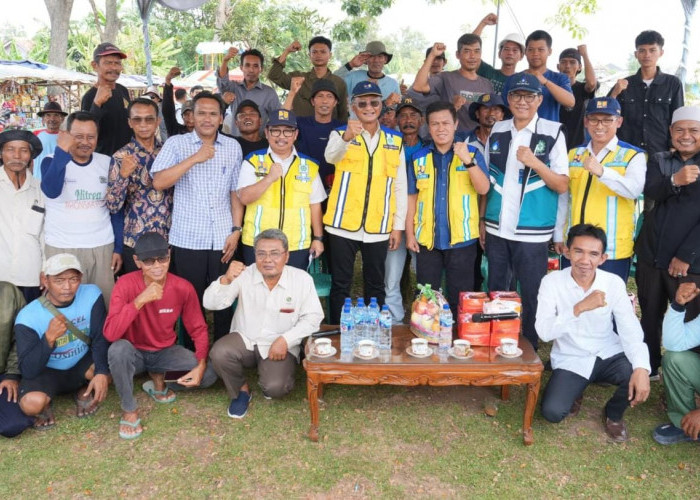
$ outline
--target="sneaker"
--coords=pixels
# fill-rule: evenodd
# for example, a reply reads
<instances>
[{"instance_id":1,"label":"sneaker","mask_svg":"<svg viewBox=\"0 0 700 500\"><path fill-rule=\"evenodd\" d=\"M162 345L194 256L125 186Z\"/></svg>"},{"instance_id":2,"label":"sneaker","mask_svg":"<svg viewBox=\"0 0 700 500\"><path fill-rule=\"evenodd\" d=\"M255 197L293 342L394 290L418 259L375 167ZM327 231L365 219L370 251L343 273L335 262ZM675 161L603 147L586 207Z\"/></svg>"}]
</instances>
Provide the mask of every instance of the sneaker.
<instances>
[{"instance_id":1,"label":"sneaker","mask_svg":"<svg viewBox=\"0 0 700 500\"><path fill-rule=\"evenodd\" d=\"M261 391L263 396L265 400L272 400L272 397L268 396L264 391Z\"/></svg>"},{"instance_id":2,"label":"sneaker","mask_svg":"<svg viewBox=\"0 0 700 500\"><path fill-rule=\"evenodd\" d=\"M233 418L242 419L247 413L250 402L252 398L251 394L245 391L240 391L238 397L232 400L229 406L227 413L229 417Z\"/></svg>"},{"instance_id":3,"label":"sneaker","mask_svg":"<svg viewBox=\"0 0 700 500\"><path fill-rule=\"evenodd\" d=\"M653 437L656 442L663 445L669 445L682 442L697 441L686 435L684 431L671 423L668 423L657 426L653 432Z\"/></svg>"}]
</instances>

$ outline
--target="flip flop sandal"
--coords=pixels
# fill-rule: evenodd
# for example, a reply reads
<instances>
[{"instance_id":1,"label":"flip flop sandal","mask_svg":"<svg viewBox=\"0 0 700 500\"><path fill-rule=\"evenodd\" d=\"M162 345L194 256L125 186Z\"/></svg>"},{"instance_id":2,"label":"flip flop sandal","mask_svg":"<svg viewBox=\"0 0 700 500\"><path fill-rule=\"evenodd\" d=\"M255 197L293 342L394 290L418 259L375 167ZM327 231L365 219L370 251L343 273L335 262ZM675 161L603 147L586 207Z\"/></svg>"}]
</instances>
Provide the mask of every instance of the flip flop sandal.
<instances>
[{"instance_id":1,"label":"flip flop sandal","mask_svg":"<svg viewBox=\"0 0 700 500\"><path fill-rule=\"evenodd\" d=\"M76 404L76 418L85 418L93 415L99 410L99 405L95 406L90 412L89 410L94 402L94 398L87 399L80 399L80 398L77 392L74 396L74 400ZM79 412L82 410L82 414Z\"/></svg>"},{"instance_id":2,"label":"flip flop sandal","mask_svg":"<svg viewBox=\"0 0 700 500\"><path fill-rule=\"evenodd\" d=\"M120 430L119 433L119 437L126 440L134 439L140 437L144 429L136 433L132 434L127 434ZM139 426L141 422L140 418L133 422L122 419L119 423L120 426L124 425L135 429Z\"/></svg>"},{"instance_id":3,"label":"flip flop sandal","mask_svg":"<svg viewBox=\"0 0 700 500\"><path fill-rule=\"evenodd\" d=\"M158 403L165 404L174 402L177 398L176 394L172 391L172 395L164 399L160 399L155 396L166 396L170 391L167 386L164 390L161 391L155 390L154 382L152 380L148 380L142 385L142 389L155 401Z\"/></svg>"},{"instance_id":4,"label":"flip flop sandal","mask_svg":"<svg viewBox=\"0 0 700 500\"><path fill-rule=\"evenodd\" d=\"M35 416L35 421L33 425L33 429L40 431L45 431L55 427L54 413L53 410L53 403L51 402L48 408L44 410ZM47 423L50 420L54 420L52 423L41 425L37 425L37 419L40 419Z\"/></svg>"}]
</instances>

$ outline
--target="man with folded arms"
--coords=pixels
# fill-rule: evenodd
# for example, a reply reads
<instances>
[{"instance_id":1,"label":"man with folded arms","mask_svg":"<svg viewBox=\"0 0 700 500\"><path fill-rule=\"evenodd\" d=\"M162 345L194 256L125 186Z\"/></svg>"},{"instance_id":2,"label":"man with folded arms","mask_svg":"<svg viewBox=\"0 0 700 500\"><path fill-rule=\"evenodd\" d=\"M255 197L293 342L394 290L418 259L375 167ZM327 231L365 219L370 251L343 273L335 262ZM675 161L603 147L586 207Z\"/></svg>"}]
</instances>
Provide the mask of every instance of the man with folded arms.
<instances>
[{"instance_id":1,"label":"man with folded arms","mask_svg":"<svg viewBox=\"0 0 700 500\"><path fill-rule=\"evenodd\" d=\"M170 403L176 399L175 393L166 386L164 375L166 371L188 371L179 377L172 388L208 387L216 381L216 375L206 361L209 346L207 325L202 314L194 287L186 280L168 272L170 257L167 241L157 232L147 232L138 239L134 248L134 261L139 270L126 274L118 280L113 293L110 310L104 325L104 337L112 343L108 352L108 358L116 389L120 397L123 412L118 434L124 439L138 438L143 431L133 395L133 376L148 370L151 379L143 384L143 390L158 403ZM177 337L174 328L180 317L195 346L195 353L177 344Z\"/></svg>"},{"instance_id":2,"label":"man with folded arms","mask_svg":"<svg viewBox=\"0 0 700 500\"><path fill-rule=\"evenodd\" d=\"M286 265L289 257L287 236L279 229L267 229L256 236L254 244L255 252L255 265L246 268L241 262L233 261L229 266L227 272L208 287L204 294L203 303L207 309L217 310L230 307L238 299L230 333L214 343L210 356L214 369L221 378L231 399L227 415L232 418L243 418L247 412L252 394L243 369L258 366L259 384L266 399L283 397L293 389L295 376L302 340L318 329L324 315L312 278L304 271Z\"/></svg>"},{"instance_id":3,"label":"man with folded arms","mask_svg":"<svg viewBox=\"0 0 700 500\"><path fill-rule=\"evenodd\" d=\"M545 342L554 341L551 353L552 375L542 396L542 414L546 420L556 424L568 416L575 416L580 409L584 391L590 383L602 382L618 386L604 408L602 417L606 434L615 442L624 442L629 438L623 416L628 406L634 407L648 398L650 388L649 375L650 371L649 352L643 341L643 332L627 293L625 284L620 277L598 268L606 259L607 238L602 228L589 224L579 224L569 229L566 253L571 262L571 268L553 272L542 279L539 291L536 327L539 337Z\"/></svg>"},{"instance_id":4,"label":"man with folded arms","mask_svg":"<svg viewBox=\"0 0 700 500\"><path fill-rule=\"evenodd\" d=\"M25 414L35 417L34 428L43 429L55 426L52 402L55 395L73 393L76 404L76 417L81 418L94 414L106 397L110 378L107 357L108 344L102 334L106 313L103 297L98 287L91 284L81 284L83 274L80 262L75 255L65 253L52 256L44 264L41 280L47 294L31 302L18 313L15 323L15 334L21 377L19 388L19 406Z\"/></svg>"}]
</instances>

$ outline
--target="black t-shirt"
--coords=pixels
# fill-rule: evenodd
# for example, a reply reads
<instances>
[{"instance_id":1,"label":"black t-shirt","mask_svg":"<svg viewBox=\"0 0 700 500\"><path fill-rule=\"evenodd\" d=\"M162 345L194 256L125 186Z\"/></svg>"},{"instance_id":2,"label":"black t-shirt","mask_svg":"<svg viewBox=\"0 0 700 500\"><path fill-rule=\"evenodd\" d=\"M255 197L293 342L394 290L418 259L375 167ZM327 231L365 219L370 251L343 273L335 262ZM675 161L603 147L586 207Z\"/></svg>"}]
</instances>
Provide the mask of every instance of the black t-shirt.
<instances>
[{"instance_id":1,"label":"black t-shirt","mask_svg":"<svg viewBox=\"0 0 700 500\"><path fill-rule=\"evenodd\" d=\"M109 100L99 107L94 104L94 99L98 88L92 87L83 95L81 103L81 110L90 112L99 117L99 132L96 152L111 156L131 140L132 132L128 124L128 108L130 101L128 89L117 83Z\"/></svg>"},{"instance_id":2,"label":"black t-shirt","mask_svg":"<svg viewBox=\"0 0 700 500\"><path fill-rule=\"evenodd\" d=\"M296 143L296 147L298 151L314 159L319 164L319 173L325 188L329 190L332 184L335 166L327 162L324 155L331 131L345 124L333 118L330 123L318 123L312 115L307 117L297 117L297 123L299 131L299 135Z\"/></svg>"},{"instance_id":3,"label":"black t-shirt","mask_svg":"<svg viewBox=\"0 0 700 500\"><path fill-rule=\"evenodd\" d=\"M575 100L575 104L573 108L568 110L562 106L560 109L560 122L564 125L567 148L570 149L584 144L585 140L583 120L587 103L591 99L595 96L595 90L592 92L586 92L584 82L577 81L572 86L572 90ZM599 85L597 84L596 91Z\"/></svg>"},{"instance_id":4,"label":"black t-shirt","mask_svg":"<svg viewBox=\"0 0 700 500\"><path fill-rule=\"evenodd\" d=\"M239 136L234 136L234 139L238 141L241 147L242 151L243 158L245 159L251 152L263 149L267 149L269 146L268 140L264 137L257 141L249 141Z\"/></svg>"}]
</instances>

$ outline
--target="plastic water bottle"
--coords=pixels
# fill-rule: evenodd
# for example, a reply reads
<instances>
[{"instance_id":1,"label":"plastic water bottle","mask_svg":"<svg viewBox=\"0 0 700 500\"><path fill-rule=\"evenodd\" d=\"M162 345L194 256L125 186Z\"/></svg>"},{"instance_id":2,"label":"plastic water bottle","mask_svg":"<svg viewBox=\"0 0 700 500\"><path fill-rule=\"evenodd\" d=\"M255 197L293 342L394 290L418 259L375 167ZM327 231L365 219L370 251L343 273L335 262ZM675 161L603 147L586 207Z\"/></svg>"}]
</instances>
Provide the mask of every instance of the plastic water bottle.
<instances>
[{"instance_id":1,"label":"plastic water bottle","mask_svg":"<svg viewBox=\"0 0 700 500\"><path fill-rule=\"evenodd\" d=\"M453 317L450 308L448 304L444 304L439 316L440 327L440 331L438 347L438 353L442 356L446 356L452 343L452 329Z\"/></svg>"},{"instance_id":2,"label":"plastic water bottle","mask_svg":"<svg viewBox=\"0 0 700 500\"><path fill-rule=\"evenodd\" d=\"M340 318L340 332L341 354L343 358L351 357L355 342L355 325L350 305L345 304L342 310Z\"/></svg>"},{"instance_id":3,"label":"plastic water bottle","mask_svg":"<svg viewBox=\"0 0 700 500\"><path fill-rule=\"evenodd\" d=\"M382 307L379 319L379 345L380 351L383 357L388 357L391 352L392 328L392 316L388 306L385 303Z\"/></svg>"},{"instance_id":4,"label":"plastic water bottle","mask_svg":"<svg viewBox=\"0 0 700 500\"><path fill-rule=\"evenodd\" d=\"M367 339L367 330L366 326L367 316L367 309L363 297L358 297L356 306L353 309L353 313L355 328L355 345L353 348L362 340Z\"/></svg>"},{"instance_id":5,"label":"plastic water bottle","mask_svg":"<svg viewBox=\"0 0 700 500\"><path fill-rule=\"evenodd\" d=\"M376 297L372 297L369 304L367 314L367 338L374 341L379 346L379 329L380 313L380 309L378 305Z\"/></svg>"}]
</instances>

